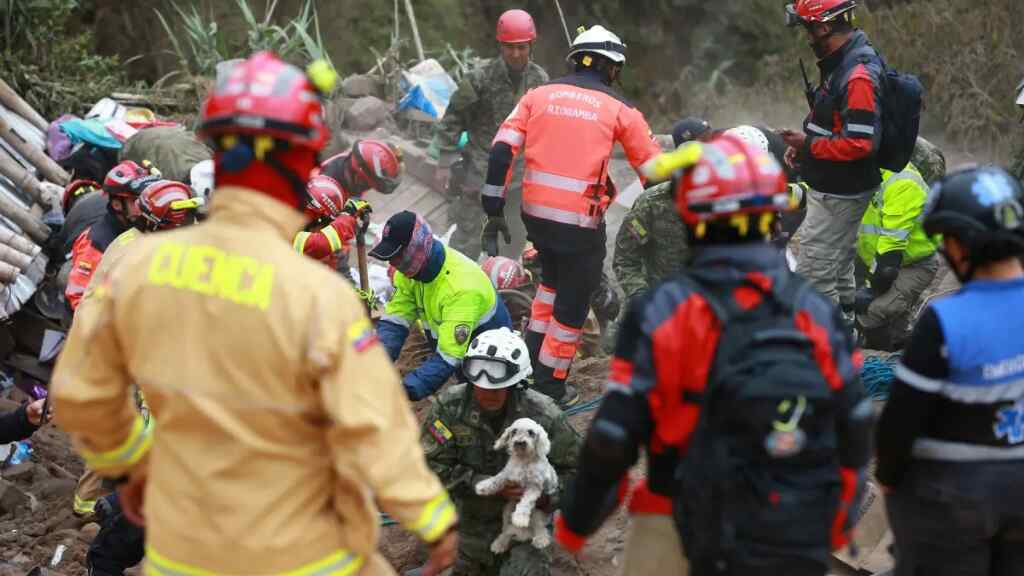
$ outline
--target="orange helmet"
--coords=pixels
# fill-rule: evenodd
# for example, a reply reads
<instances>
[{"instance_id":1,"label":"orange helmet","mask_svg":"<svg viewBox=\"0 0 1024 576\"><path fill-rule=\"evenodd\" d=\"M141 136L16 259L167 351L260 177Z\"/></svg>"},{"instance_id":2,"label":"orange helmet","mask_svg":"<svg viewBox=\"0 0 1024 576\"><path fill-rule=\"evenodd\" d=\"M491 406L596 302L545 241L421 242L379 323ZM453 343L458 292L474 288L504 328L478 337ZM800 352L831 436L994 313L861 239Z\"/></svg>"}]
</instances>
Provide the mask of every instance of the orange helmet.
<instances>
[{"instance_id":1,"label":"orange helmet","mask_svg":"<svg viewBox=\"0 0 1024 576\"><path fill-rule=\"evenodd\" d=\"M165 180L156 180L145 186L138 198L138 204L141 214L140 221L145 231L153 231L171 229L184 225L191 220L192 211L199 207L199 200L192 197L190 188L186 185L177 181Z\"/></svg>"},{"instance_id":2,"label":"orange helmet","mask_svg":"<svg viewBox=\"0 0 1024 576\"><path fill-rule=\"evenodd\" d=\"M488 258L481 264L481 268L487 275L496 289L515 289L530 284L531 280L529 272L524 268L522 264L510 258L499 256L493 256Z\"/></svg>"},{"instance_id":3,"label":"orange helmet","mask_svg":"<svg viewBox=\"0 0 1024 576\"><path fill-rule=\"evenodd\" d=\"M344 192L339 183L331 177L321 174L311 177L307 185L308 200L304 212L312 221L324 218L332 220L342 214L346 199Z\"/></svg>"},{"instance_id":4,"label":"orange helmet","mask_svg":"<svg viewBox=\"0 0 1024 576\"><path fill-rule=\"evenodd\" d=\"M535 24L530 14L523 10L519 9L513 9L505 12L498 18L496 29L496 38L498 42L505 43L519 43L530 42L536 39L537 36Z\"/></svg>"},{"instance_id":5,"label":"orange helmet","mask_svg":"<svg viewBox=\"0 0 1024 576\"><path fill-rule=\"evenodd\" d=\"M733 135L723 134L706 143L692 143L688 145L701 147L697 161L676 174L673 184L677 209L685 223L692 227L704 222L743 214L770 213L788 209L789 203L785 173L772 155L758 146Z\"/></svg>"},{"instance_id":6,"label":"orange helmet","mask_svg":"<svg viewBox=\"0 0 1024 576\"><path fill-rule=\"evenodd\" d=\"M817 23L825 23L833 21L845 14L854 10L857 6L856 0L798 0L794 3L786 6L786 21L788 26L794 26L800 24L807 25Z\"/></svg>"}]
</instances>

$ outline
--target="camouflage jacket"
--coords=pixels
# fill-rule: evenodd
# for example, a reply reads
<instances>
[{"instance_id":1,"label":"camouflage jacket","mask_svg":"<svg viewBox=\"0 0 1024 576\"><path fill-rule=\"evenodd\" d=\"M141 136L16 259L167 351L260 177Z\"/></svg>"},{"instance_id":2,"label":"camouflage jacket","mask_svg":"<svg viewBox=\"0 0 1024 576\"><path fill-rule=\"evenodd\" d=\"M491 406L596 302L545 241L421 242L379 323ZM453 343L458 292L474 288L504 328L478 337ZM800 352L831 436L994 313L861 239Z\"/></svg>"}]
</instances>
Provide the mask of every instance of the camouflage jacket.
<instances>
[{"instance_id":1,"label":"camouflage jacket","mask_svg":"<svg viewBox=\"0 0 1024 576\"><path fill-rule=\"evenodd\" d=\"M460 514L500 517L504 501L497 497L480 497L475 494L474 487L476 483L501 471L508 459L507 452L494 450L494 444L502 431L518 418L527 417L536 421L547 431L551 445L548 459L558 473L560 489L575 475L581 443L580 435L571 427L560 409L550 398L532 390L512 389L509 394L503 423L496 434L474 400L470 384L457 384L446 389L436 397L422 427L421 442L429 466L448 488L451 495L460 507Z\"/></svg>"},{"instance_id":2,"label":"camouflage jacket","mask_svg":"<svg viewBox=\"0 0 1024 576\"><path fill-rule=\"evenodd\" d=\"M685 267L690 257L687 229L679 216L672 198L670 185L667 181L641 193L625 217L617 235L613 263L613 269L620 285L627 298L648 289L680 271Z\"/></svg>"},{"instance_id":3,"label":"camouflage jacket","mask_svg":"<svg viewBox=\"0 0 1024 576\"><path fill-rule=\"evenodd\" d=\"M920 174L927 184L931 185L943 178L946 174L946 162L944 154L937 146L920 136L917 140L912 156L911 162L918 170Z\"/></svg>"},{"instance_id":4,"label":"camouflage jacket","mask_svg":"<svg viewBox=\"0 0 1024 576\"><path fill-rule=\"evenodd\" d=\"M465 148L469 155L487 157L494 137L500 125L515 107L521 97L529 90L547 82L549 78L544 69L531 61L523 74L518 86L513 86L504 59L497 57L485 61L465 74L452 97L444 117L438 125L436 133L440 157L438 165L448 167L454 162L458 154L457 146L462 131L469 131L469 142Z\"/></svg>"}]
</instances>

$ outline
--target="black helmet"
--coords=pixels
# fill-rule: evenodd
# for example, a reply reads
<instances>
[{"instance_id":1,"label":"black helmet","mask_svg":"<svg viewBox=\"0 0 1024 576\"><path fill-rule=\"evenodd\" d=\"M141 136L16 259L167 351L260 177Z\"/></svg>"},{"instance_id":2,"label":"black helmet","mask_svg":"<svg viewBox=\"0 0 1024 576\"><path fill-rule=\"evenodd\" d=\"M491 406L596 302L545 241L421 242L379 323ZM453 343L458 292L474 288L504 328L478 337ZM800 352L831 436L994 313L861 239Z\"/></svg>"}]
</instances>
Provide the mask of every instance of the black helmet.
<instances>
[{"instance_id":1,"label":"black helmet","mask_svg":"<svg viewBox=\"0 0 1024 576\"><path fill-rule=\"evenodd\" d=\"M1019 182L1005 171L996 167L980 167L965 169L952 173L934 185L925 214L924 229L928 235L944 234L954 237L968 250L970 262L975 266L1008 258L1024 253L1024 190Z\"/></svg>"},{"instance_id":2,"label":"black helmet","mask_svg":"<svg viewBox=\"0 0 1024 576\"><path fill-rule=\"evenodd\" d=\"M694 117L687 117L675 124L672 130L672 137L674 146L677 147L686 142L700 139L711 131L711 126L706 120Z\"/></svg>"}]
</instances>

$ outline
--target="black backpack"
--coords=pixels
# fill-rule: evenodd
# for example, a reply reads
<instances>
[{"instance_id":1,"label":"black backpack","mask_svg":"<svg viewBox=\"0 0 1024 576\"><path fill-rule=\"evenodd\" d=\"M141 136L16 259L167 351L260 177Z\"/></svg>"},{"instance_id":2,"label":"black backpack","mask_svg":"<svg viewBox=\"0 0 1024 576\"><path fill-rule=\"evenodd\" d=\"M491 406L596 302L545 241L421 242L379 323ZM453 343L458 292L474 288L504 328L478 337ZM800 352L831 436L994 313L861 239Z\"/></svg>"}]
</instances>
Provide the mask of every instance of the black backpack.
<instances>
[{"instance_id":1,"label":"black backpack","mask_svg":"<svg viewBox=\"0 0 1024 576\"><path fill-rule=\"evenodd\" d=\"M864 46L852 55L861 63L866 64L877 58L882 70L882 132L881 143L876 158L880 167L895 172L903 171L910 162L916 143L919 132L924 93L923 85L916 76L888 68L881 56L870 46Z\"/></svg>"},{"instance_id":2,"label":"black backpack","mask_svg":"<svg viewBox=\"0 0 1024 576\"><path fill-rule=\"evenodd\" d=\"M723 327L704 394L686 400L701 404L701 416L675 472L678 491L674 499L674 517L694 576L741 574L824 574L828 564L831 525L840 501L837 420L838 402L815 360L813 342L796 326L796 304L810 287L795 275L781 275L771 290L765 291L746 279L743 284L761 292L764 299L753 309L742 311L732 295L737 283L725 285L696 273L683 278L707 300Z\"/></svg>"}]
</instances>

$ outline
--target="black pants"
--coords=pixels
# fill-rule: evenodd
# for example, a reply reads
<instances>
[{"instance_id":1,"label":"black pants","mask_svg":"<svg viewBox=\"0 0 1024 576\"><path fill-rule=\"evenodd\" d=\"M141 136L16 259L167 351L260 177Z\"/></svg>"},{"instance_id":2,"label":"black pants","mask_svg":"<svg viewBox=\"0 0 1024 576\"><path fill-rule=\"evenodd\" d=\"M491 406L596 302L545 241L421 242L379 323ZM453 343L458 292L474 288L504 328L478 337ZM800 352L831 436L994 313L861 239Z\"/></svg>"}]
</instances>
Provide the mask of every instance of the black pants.
<instances>
[{"instance_id":1,"label":"black pants","mask_svg":"<svg viewBox=\"0 0 1024 576\"><path fill-rule=\"evenodd\" d=\"M89 576L122 576L125 570L140 563L143 559L145 552L145 534L144 529L130 522L123 514L118 497L116 492L104 498L110 506L110 512L105 515L100 530L89 548L87 555L87 564L89 568Z\"/></svg>"},{"instance_id":2,"label":"black pants","mask_svg":"<svg viewBox=\"0 0 1024 576\"><path fill-rule=\"evenodd\" d=\"M531 315L531 321L525 337L534 369L535 389L557 400L564 395L568 369L582 336L582 329L588 315L592 295L601 283L603 263L606 251L604 229L594 230L581 229L524 216L529 239L537 250L541 268L541 276Z\"/></svg>"},{"instance_id":3,"label":"black pants","mask_svg":"<svg viewBox=\"0 0 1024 576\"><path fill-rule=\"evenodd\" d=\"M1024 476L1024 461L959 463L915 461L901 485L886 498L888 516L894 534L897 565L894 576L1024 576L1024 493L1021 489L1021 480Z\"/></svg>"}]
</instances>

